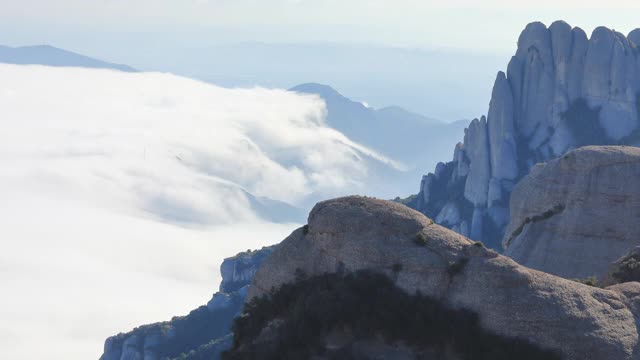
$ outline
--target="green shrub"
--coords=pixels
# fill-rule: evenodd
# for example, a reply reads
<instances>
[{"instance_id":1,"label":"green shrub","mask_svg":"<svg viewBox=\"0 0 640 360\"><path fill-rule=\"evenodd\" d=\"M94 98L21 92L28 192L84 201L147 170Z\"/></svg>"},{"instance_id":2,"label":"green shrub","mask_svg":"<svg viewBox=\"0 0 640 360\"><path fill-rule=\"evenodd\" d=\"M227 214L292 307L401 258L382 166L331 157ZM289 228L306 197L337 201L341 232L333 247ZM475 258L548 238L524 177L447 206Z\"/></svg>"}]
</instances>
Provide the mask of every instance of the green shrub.
<instances>
[{"instance_id":1,"label":"green shrub","mask_svg":"<svg viewBox=\"0 0 640 360\"><path fill-rule=\"evenodd\" d=\"M570 279L576 282L584 284L590 286L595 287L599 287L598 280L594 277L587 277L589 278L581 279Z\"/></svg>"},{"instance_id":2,"label":"green shrub","mask_svg":"<svg viewBox=\"0 0 640 360\"><path fill-rule=\"evenodd\" d=\"M640 281L640 255L632 255L623 259L620 264L618 268L613 272L612 277L619 283L629 282L634 281Z\"/></svg>"},{"instance_id":3,"label":"green shrub","mask_svg":"<svg viewBox=\"0 0 640 360\"><path fill-rule=\"evenodd\" d=\"M421 233L417 233L414 239L414 243L420 246L426 246L427 242L427 238Z\"/></svg>"},{"instance_id":4,"label":"green shrub","mask_svg":"<svg viewBox=\"0 0 640 360\"><path fill-rule=\"evenodd\" d=\"M448 274L452 277L456 276L457 275L463 271L469 260L469 258L464 257L466 258L461 258L455 261L450 262L447 271L448 269Z\"/></svg>"},{"instance_id":5,"label":"green shrub","mask_svg":"<svg viewBox=\"0 0 640 360\"><path fill-rule=\"evenodd\" d=\"M403 205L407 205L407 206L411 204L416 201L417 195L415 194L405 198L400 198L399 196L392 200L392 201L403 204Z\"/></svg>"}]
</instances>

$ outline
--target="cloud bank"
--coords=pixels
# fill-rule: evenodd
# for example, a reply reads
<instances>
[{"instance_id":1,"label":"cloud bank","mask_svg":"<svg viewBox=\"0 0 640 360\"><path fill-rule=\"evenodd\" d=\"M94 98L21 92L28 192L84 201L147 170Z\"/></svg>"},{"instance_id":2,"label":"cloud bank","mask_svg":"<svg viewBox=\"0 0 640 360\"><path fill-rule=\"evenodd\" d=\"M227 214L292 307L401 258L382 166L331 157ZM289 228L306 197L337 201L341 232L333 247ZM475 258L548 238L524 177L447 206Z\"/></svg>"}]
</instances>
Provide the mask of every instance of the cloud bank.
<instances>
[{"instance_id":1,"label":"cloud bank","mask_svg":"<svg viewBox=\"0 0 640 360\"><path fill-rule=\"evenodd\" d=\"M49 195L63 194L79 199L110 206L122 211L144 213L180 222L221 223L256 220L245 192L297 205L310 195L332 196L362 188L370 160L392 163L324 125L325 106L318 98L302 96L279 90L253 89L230 90L166 74L149 73L132 74L84 69L54 69L45 67L0 65L0 106L1 111L0 158L5 165L0 171L3 181Z\"/></svg>"},{"instance_id":2,"label":"cloud bank","mask_svg":"<svg viewBox=\"0 0 640 360\"><path fill-rule=\"evenodd\" d=\"M165 320L206 302L219 283L218 267L223 258L244 250L274 243L285 237L296 225L266 223L254 204L266 197L300 206L311 197L331 196L362 188L371 163L393 166L393 162L353 142L324 124L325 105L316 97L303 96L279 90L221 88L167 74L150 73L128 74L105 70L0 65L0 199L0 283L4 288L0 301L0 358L21 359L77 359L98 358L105 338L139 324Z\"/></svg>"}]
</instances>

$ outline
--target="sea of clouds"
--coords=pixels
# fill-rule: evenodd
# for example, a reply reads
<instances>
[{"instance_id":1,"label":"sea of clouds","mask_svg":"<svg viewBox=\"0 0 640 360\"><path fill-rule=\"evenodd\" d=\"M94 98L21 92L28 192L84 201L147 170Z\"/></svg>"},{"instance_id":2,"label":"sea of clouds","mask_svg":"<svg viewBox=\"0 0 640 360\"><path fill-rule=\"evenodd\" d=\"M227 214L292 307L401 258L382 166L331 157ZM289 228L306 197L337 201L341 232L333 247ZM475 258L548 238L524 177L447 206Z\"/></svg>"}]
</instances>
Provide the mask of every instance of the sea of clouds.
<instances>
[{"instance_id":1,"label":"sea of clouds","mask_svg":"<svg viewBox=\"0 0 640 360\"><path fill-rule=\"evenodd\" d=\"M105 338L140 324L170 319L205 303L220 283L218 268L223 258L249 248L257 248L278 242L300 224L269 222L255 207L255 196L280 201L305 210L311 200L362 191L371 165L398 166L391 160L357 144L324 124L325 107L320 98L267 89L226 89L163 73L121 73L117 71L0 64L0 246L0 283L3 289L0 299L0 359L77 359L98 358Z\"/></svg>"}]
</instances>

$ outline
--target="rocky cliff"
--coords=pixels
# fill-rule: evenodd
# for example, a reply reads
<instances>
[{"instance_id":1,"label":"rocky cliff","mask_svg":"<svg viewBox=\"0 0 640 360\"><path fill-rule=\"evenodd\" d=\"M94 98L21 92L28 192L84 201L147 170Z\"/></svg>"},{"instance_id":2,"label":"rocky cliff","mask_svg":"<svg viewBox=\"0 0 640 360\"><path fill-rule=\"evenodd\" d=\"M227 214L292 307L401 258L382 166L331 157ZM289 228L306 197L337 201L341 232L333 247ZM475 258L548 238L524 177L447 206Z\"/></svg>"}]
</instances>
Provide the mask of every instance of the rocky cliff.
<instances>
[{"instance_id":1,"label":"rocky cliff","mask_svg":"<svg viewBox=\"0 0 640 360\"><path fill-rule=\"evenodd\" d=\"M231 325L235 317L241 312L244 300L251 281L257 270L272 251L274 247L266 247L257 251L244 252L225 260L220 267L222 279L219 292L215 293L206 306L202 306L183 317L174 317L171 321L141 326L127 333L122 333L107 339L104 346L104 352L99 360L149 360L182 359L188 357L192 359L204 358L209 359L218 359L221 352L229 348L232 342Z\"/></svg>"},{"instance_id":2,"label":"rocky cliff","mask_svg":"<svg viewBox=\"0 0 640 360\"><path fill-rule=\"evenodd\" d=\"M538 22L529 24L519 37L517 51L509 63L506 74L500 71L496 78L487 116L473 120L465 131L464 140L455 147L453 161L439 164L434 172L423 177L419 194L410 205L445 226L473 239L485 241L491 248L500 249L499 242L509 221L509 198L514 185L526 174L533 165L559 156L571 149L586 145L619 144L635 145L640 143L639 103L640 93L640 29L636 29L626 36L605 27L596 28L589 39L581 28L573 28L559 20L548 27Z\"/></svg>"},{"instance_id":3,"label":"rocky cliff","mask_svg":"<svg viewBox=\"0 0 640 360\"><path fill-rule=\"evenodd\" d=\"M511 219L503 239L504 253L522 265L567 278L601 278L607 271L612 263L640 244L640 230L637 225L640 218L640 184L637 180L640 176L640 148L615 146L588 146L571 151L559 158L534 166L529 174L518 183L512 192L510 201Z\"/></svg>"},{"instance_id":4,"label":"rocky cliff","mask_svg":"<svg viewBox=\"0 0 640 360\"><path fill-rule=\"evenodd\" d=\"M308 226L297 230L280 244L255 275L247 300L253 306L260 299L278 294L272 290L308 277L321 277L325 274L350 274L365 270L383 274L407 294L430 297L451 309L464 309L477 313L481 328L500 336L525 340L542 349L559 351L565 359L639 359L640 345L638 339L640 284L630 283L602 289L585 285L524 267L509 259L433 222L423 215L400 204L360 197L348 197L319 203L310 213ZM265 339L276 340L282 321L274 317L261 322L267 327L249 330L263 335L244 344L251 346ZM315 303L305 303L289 311L304 312L305 306L312 307ZM233 351L241 351L243 344L236 343ZM374 343L384 342L380 335ZM437 336L430 332L422 337ZM456 359L454 354L445 359Z\"/></svg>"}]
</instances>

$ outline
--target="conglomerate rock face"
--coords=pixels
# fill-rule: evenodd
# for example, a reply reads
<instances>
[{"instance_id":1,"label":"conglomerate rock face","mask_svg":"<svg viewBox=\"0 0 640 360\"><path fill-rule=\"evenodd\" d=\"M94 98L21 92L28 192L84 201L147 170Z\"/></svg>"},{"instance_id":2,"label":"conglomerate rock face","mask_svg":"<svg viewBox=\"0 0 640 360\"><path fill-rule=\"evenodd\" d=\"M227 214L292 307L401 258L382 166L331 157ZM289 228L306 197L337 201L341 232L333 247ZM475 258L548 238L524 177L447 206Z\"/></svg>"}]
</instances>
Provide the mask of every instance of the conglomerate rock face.
<instances>
[{"instance_id":1,"label":"conglomerate rock face","mask_svg":"<svg viewBox=\"0 0 640 360\"><path fill-rule=\"evenodd\" d=\"M410 206L437 220L442 225L473 239L485 241L491 248L500 249L499 242L509 221L509 196L515 184L526 174L533 165L562 155L569 150L586 145L640 144L639 102L640 92L640 29L633 30L627 37L604 27L596 28L589 39L581 28L573 28L559 20L548 27L538 22L529 24L519 37L517 51L509 63L506 74L499 71L493 90L487 117L473 120L465 131L464 141L455 147L453 162L439 165L434 173L425 176L422 181L419 195Z\"/></svg>"},{"instance_id":2,"label":"conglomerate rock face","mask_svg":"<svg viewBox=\"0 0 640 360\"><path fill-rule=\"evenodd\" d=\"M510 203L511 219L503 239L504 253L522 265L567 278L603 277L612 263L640 244L640 181L640 148L623 146L588 146L572 151L557 159L534 166L529 174L520 181L512 193Z\"/></svg>"},{"instance_id":3,"label":"conglomerate rock face","mask_svg":"<svg viewBox=\"0 0 640 360\"><path fill-rule=\"evenodd\" d=\"M434 223L423 215L400 204L360 197L347 197L319 203L310 213L308 226L297 230L280 244L257 272L246 300L265 295L284 284L294 282L302 274L309 277L329 273L345 273L368 270L386 274L398 287L411 294L418 291L454 308L462 308L477 312L483 327L500 335L525 339L544 349L559 350L566 359L636 359L640 358L638 338L638 289L624 284L608 289L596 288L527 268L454 232Z\"/></svg>"}]
</instances>

